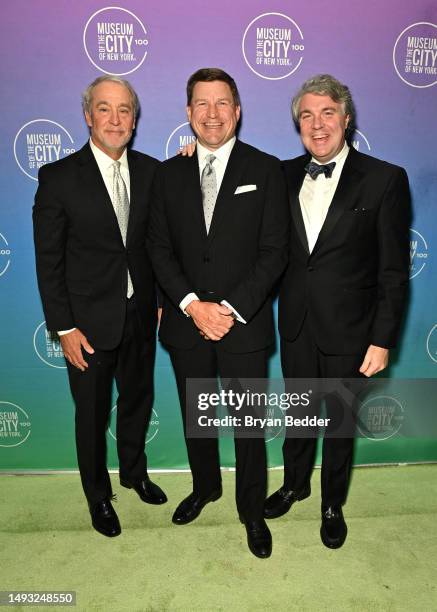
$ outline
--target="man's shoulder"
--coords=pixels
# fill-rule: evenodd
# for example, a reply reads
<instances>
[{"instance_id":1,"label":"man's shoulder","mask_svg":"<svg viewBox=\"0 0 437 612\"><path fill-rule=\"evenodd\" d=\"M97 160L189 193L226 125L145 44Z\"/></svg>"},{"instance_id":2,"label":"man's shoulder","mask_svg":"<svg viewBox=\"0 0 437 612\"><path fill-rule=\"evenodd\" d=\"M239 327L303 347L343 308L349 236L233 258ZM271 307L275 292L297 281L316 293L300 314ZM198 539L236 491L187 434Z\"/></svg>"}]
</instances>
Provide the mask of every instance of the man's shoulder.
<instances>
[{"instance_id":1,"label":"man's shoulder","mask_svg":"<svg viewBox=\"0 0 437 612\"><path fill-rule=\"evenodd\" d=\"M145 153L132 149L128 150L128 159L132 159L141 164L156 167L160 164L159 160Z\"/></svg>"},{"instance_id":2,"label":"man's shoulder","mask_svg":"<svg viewBox=\"0 0 437 612\"><path fill-rule=\"evenodd\" d=\"M406 170L400 166L379 158L358 151L353 147L351 147L349 154L351 164L363 173L372 173L390 174L402 172L402 174Z\"/></svg>"},{"instance_id":3,"label":"man's shoulder","mask_svg":"<svg viewBox=\"0 0 437 612\"><path fill-rule=\"evenodd\" d=\"M39 181L43 180L48 181L62 181L72 175L87 156L92 156L91 150L88 144L87 144L79 150L69 155L58 160L44 165L39 169L38 176Z\"/></svg>"},{"instance_id":4,"label":"man's shoulder","mask_svg":"<svg viewBox=\"0 0 437 612\"><path fill-rule=\"evenodd\" d=\"M282 166L287 169L293 169L298 168L305 164L308 160L310 157L308 153L306 153L299 156L292 158L293 159L282 160L281 163Z\"/></svg>"},{"instance_id":5,"label":"man's shoulder","mask_svg":"<svg viewBox=\"0 0 437 612\"><path fill-rule=\"evenodd\" d=\"M263 163L273 164L276 165L280 163L279 159L275 156L271 154L259 149L254 146L240 140L237 140L235 144L235 154L239 154L251 157L254 162L258 160Z\"/></svg>"}]
</instances>

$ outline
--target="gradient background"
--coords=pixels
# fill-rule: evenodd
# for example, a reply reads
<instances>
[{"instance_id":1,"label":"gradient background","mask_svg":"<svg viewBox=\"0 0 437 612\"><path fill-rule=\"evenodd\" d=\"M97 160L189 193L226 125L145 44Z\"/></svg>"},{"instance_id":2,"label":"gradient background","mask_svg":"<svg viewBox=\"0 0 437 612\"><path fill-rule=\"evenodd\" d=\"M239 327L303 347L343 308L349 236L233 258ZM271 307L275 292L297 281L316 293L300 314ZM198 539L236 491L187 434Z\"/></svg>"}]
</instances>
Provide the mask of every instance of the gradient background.
<instances>
[{"instance_id":1,"label":"gradient background","mask_svg":"<svg viewBox=\"0 0 437 612\"><path fill-rule=\"evenodd\" d=\"M393 378L435 378L437 370L436 221L437 87L412 87L399 78L393 63L393 51L397 38L406 27L419 22L437 23L437 6L427 0L419 0L411 5L394 0L379 1L314 0L311 4L258 0L223 1L208 6L202 1L132 0L116 4L134 13L147 28L147 57L140 67L127 76L141 97L142 109L133 147L164 160L168 138L185 120L185 86L188 75L201 66L221 66L237 80L242 100L243 116L240 138L283 159L301 154L303 148L290 120L289 101L304 79L316 73L329 72L350 86L358 111L358 128L370 145L370 154L406 167L410 179L414 206L413 229L426 240L426 249L420 239L412 267L411 298L400 350L393 356L390 374ZM48 357L42 326L36 336L36 348L55 368L41 361L34 347L34 333L44 320L35 279L31 213L37 183L21 171L14 156L14 142L20 129L31 120L46 119L59 124L72 136L73 145L63 131L50 124L49 132L62 132L62 148L79 149L89 137L80 109L80 92L102 72L93 65L84 50L83 39L85 24L95 12L112 4L98 1L40 0L36 2L17 0L2 7L3 32L0 43L3 70L1 138L0 275L0 413L20 408L21 445L0 435L0 470L75 469L76 465L73 425L74 413L62 357ZM286 78L275 80L260 78L246 64L242 51L242 37L251 20L266 12L282 13L292 19L302 31L303 41L297 37L291 42L303 43L302 60L298 68ZM157 350L155 412L147 447L150 468L187 468L176 389L166 352ZM358 440L356 463L399 462L437 460L437 441L423 438L409 439L398 436L385 440ZM281 464L280 439L268 444L271 465ZM222 464L233 465L233 443L223 440ZM24 135L23 129L16 146L18 161L25 160ZM185 126L168 143L171 156L177 150L179 134L190 134ZM109 434L109 465L117 466L114 439ZM422 75L411 81L416 84L435 84L436 77ZM277 354L271 364L271 376L281 376ZM361 151L369 152L364 139L358 134L356 140ZM131 70L115 61L112 72ZM437 36L437 29L427 25L424 34ZM263 25L275 24L275 17L268 17ZM247 34L254 53L253 35ZM402 39L396 51L402 55ZM277 17L280 28L285 19ZM413 33L420 36L419 25Z\"/></svg>"}]
</instances>

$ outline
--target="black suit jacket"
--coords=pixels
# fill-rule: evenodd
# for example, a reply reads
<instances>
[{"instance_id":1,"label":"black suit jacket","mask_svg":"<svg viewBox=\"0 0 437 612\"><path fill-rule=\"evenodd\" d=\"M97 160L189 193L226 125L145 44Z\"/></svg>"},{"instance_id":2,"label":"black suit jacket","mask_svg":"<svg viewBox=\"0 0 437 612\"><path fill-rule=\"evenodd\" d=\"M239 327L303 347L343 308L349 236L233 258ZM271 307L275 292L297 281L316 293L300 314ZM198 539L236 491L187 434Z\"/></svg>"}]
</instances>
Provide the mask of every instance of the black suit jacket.
<instances>
[{"instance_id":1,"label":"black suit jacket","mask_svg":"<svg viewBox=\"0 0 437 612\"><path fill-rule=\"evenodd\" d=\"M404 169L358 152L351 147L343 168L340 179L325 221L313 251L309 253L304 224L299 201L299 194L305 175L304 167L311 158L308 154L282 163L288 186L292 218L289 263L281 285L279 301L279 328L281 337L292 342L299 332L304 318L307 312L319 349L329 354L357 354L365 351L370 344L388 348L395 346L406 300L409 271L409 241L410 199L407 175Z\"/></svg>"},{"instance_id":2,"label":"black suit jacket","mask_svg":"<svg viewBox=\"0 0 437 612\"><path fill-rule=\"evenodd\" d=\"M146 247L146 225L148 220L150 187L158 161L139 152L128 150L128 160L130 179L130 210L126 246L124 246L113 206L90 146L86 144L81 150L54 163L43 166L39 172L39 183L33 211L37 274L47 328L55 331L77 327L85 334L91 345L101 349L112 349L120 342L125 319L127 286L127 267L130 272L138 307L146 335L154 334L156 329L156 300L154 278Z\"/></svg>"},{"instance_id":3,"label":"black suit jacket","mask_svg":"<svg viewBox=\"0 0 437 612\"><path fill-rule=\"evenodd\" d=\"M178 156L165 162L159 167L155 179L149 238L152 259L158 281L165 293L160 331L160 339L168 345L178 348L190 348L203 340L192 320L181 312L179 304L188 293L195 292L201 300L216 302L227 300L248 323L237 323L220 342L225 350L238 353L255 351L266 347L274 341L271 301L272 287L286 266L289 219L284 178L281 171L279 160L237 140L232 150L217 199L209 234L205 227L197 154L191 158ZM256 185L256 190L235 194L236 187L245 185Z\"/></svg>"}]
</instances>

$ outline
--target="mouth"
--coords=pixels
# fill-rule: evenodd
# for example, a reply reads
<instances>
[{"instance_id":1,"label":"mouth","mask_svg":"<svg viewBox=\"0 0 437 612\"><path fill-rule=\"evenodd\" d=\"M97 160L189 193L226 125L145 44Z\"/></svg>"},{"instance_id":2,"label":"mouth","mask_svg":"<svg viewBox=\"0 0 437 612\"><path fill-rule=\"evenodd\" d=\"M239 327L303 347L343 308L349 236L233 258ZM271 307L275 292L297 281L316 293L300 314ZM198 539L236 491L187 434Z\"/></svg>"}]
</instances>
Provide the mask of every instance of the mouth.
<instances>
[{"instance_id":1,"label":"mouth","mask_svg":"<svg viewBox=\"0 0 437 612\"><path fill-rule=\"evenodd\" d=\"M210 129L216 129L221 128L223 124L222 123L214 122L206 122L203 124L205 128Z\"/></svg>"}]
</instances>

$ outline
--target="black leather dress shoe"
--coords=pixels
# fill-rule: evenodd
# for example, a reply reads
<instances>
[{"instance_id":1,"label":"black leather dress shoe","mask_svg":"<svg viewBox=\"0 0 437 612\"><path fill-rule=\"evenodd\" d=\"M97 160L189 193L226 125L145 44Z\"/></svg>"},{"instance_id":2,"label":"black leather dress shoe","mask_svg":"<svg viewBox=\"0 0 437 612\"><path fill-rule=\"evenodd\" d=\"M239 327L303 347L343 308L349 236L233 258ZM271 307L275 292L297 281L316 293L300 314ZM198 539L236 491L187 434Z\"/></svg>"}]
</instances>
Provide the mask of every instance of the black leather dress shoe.
<instances>
[{"instance_id":1,"label":"black leather dress shoe","mask_svg":"<svg viewBox=\"0 0 437 612\"><path fill-rule=\"evenodd\" d=\"M151 480L147 478L137 483L131 483L120 478L120 485L129 489L134 489L142 501L146 503L158 505L163 504L167 502L167 498L165 494L159 486L151 481Z\"/></svg>"},{"instance_id":2,"label":"black leather dress shoe","mask_svg":"<svg viewBox=\"0 0 437 612\"><path fill-rule=\"evenodd\" d=\"M120 535L121 529L118 517L109 499L106 499L90 506L90 513L94 529L100 533L108 537L114 537Z\"/></svg>"},{"instance_id":3,"label":"black leather dress shoe","mask_svg":"<svg viewBox=\"0 0 437 612\"><path fill-rule=\"evenodd\" d=\"M272 552L272 537L269 529L264 519L262 519L255 521L245 521L240 516L240 521L244 524L246 529L248 546L251 552L256 556L260 558L269 558Z\"/></svg>"},{"instance_id":4,"label":"black leather dress shoe","mask_svg":"<svg viewBox=\"0 0 437 612\"><path fill-rule=\"evenodd\" d=\"M323 544L329 548L335 549L342 547L347 535L347 526L343 516L341 507L329 507L325 508L322 508L322 523L320 533Z\"/></svg>"},{"instance_id":5,"label":"black leather dress shoe","mask_svg":"<svg viewBox=\"0 0 437 612\"><path fill-rule=\"evenodd\" d=\"M193 492L179 504L174 513L172 518L172 522L179 525L188 524L197 518L206 504L218 500L222 495L222 490L221 488L214 491L207 497L201 497Z\"/></svg>"},{"instance_id":6,"label":"black leather dress shoe","mask_svg":"<svg viewBox=\"0 0 437 612\"><path fill-rule=\"evenodd\" d=\"M277 518L287 513L295 502L303 500L310 496L311 492L310 484L299 492L291 490L287 490L283 487L282 487L266 499L264 506L264 517L268 519Z\"/></svg>"}]
</instances>

